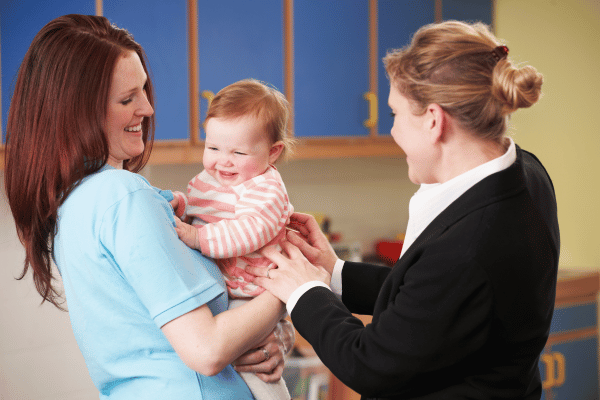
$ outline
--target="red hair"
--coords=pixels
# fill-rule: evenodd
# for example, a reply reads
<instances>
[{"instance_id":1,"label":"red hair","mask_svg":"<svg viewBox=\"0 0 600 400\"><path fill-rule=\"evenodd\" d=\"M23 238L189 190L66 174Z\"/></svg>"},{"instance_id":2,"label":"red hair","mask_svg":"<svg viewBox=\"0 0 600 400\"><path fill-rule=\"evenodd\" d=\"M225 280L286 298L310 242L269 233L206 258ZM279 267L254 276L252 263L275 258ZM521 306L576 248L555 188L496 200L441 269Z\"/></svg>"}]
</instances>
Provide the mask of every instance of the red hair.
<instances>
[{"instance_id":1,"label":"red hair","mask_svg":"<svg viewBox=\"0 0 600 400\"><path fill-rule=\"evenodd\" d=\"M104 17L72 14L56 18L43 27L33 40L20 66L7 120L5 183L8 201L16 224L17 232L26 252L23 272L18 279L22 279L31 266L36 287L43 299L61 308L59 301L61 296L53 285L54 278L51 263L58 208L83 178L97 171L106 164L109 154L108 140L104 128L108 102L108 94L115 65L120 56L129 51L136 51L148 76L144 51L128 32L113 25ZM143 168L149 157L154 135L154 117L144 118L143 127L145 148L142 154L124 162L123 168L136 172ZM149 76L145 90L150 104L154 106L152 85Z\"/></svg>"}]
</instances>

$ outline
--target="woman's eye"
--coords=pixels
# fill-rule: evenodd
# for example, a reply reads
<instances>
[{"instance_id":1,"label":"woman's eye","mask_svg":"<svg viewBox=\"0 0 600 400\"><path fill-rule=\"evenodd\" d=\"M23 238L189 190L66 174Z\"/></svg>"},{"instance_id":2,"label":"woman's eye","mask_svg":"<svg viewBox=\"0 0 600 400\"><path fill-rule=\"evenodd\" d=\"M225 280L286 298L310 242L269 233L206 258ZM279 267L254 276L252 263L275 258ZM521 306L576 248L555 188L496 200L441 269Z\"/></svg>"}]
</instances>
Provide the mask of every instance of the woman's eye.
<instances>
[{"instance_id":1,"label":"woman's eye","mask_svg":"<svg viewBox=\"0 0 600 400\"><path fill-rule=\"evenodd\" d=\"M132 102L132 99L130 98L122 101L121 102L122 105L127 105Z\"/></svg>"}]
</instances>

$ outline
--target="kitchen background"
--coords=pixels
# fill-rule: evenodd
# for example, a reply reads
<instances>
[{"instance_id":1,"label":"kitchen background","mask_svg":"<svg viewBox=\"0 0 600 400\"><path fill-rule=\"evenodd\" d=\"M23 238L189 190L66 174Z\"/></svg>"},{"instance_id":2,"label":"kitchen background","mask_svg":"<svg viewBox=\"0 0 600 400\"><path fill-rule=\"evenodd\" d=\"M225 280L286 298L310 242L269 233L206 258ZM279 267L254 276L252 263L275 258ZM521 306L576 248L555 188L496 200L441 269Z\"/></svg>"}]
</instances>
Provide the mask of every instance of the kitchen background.
<instances>
[{"instance_id":1,"label":"kitchen background","mask_svg":"<svg viewBox=\"0 0 600 400\"><path fill-rule=\"evenodd\" d=\"M532 109L518 111L512 119L511 135L520 146L534 152L546 166L554 182L557 195L562 240L560 266L564 270L600 270L600 252L598 228L600 224L600 181L597 174L600 169L600 136L597 121L600 87L600 0L494 0L493 20L495 32L510 49L510 57L515 61L533 65L545 75L544 96ZM17 238L3 189L0 193L0 400L28 399L41 400L98 399L98 394L90 379L72 333L67 313L60 312L46 304L39 306L40 300L29 275L22 281L15 281L22 268L23 252ZM392 239L406 228L408 201L417 188L407 178L406 164L400 156L374 156L292 160L279 166L293 204L298 211L323 213L330 218L332 231L340 232L344 243L357 243L364 254L373 252L374 243L380 239ZM142 172L156 186L181 190L201 168L200 164L150 165ZM0 170L0 186L4 173Z\"/></svg>"}]
</instances>

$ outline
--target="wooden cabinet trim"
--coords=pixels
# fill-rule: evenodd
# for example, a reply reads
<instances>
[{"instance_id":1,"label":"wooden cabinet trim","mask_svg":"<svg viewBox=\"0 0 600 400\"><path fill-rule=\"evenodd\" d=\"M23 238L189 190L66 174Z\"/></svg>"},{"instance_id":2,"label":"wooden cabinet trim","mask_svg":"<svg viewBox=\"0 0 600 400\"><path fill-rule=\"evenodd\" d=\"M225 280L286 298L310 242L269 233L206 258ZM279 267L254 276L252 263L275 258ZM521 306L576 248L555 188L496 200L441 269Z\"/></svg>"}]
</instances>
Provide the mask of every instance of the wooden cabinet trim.
<instances>
[{"instance_id":1,"label":"wooden cabinet trim","mask_svg":"<svg viewBox=\"0 0 600 400\"><path fill-rule=\"evenodd\" d=\"M306 139L300 139L290 160L350 158L363 157L405 157L405 155L392 138L377 138L368 137L364 138ZM147 165L184 164L201 163L204 146L202 141L196 145L184 140L174 141L154 141L151 157ZM0 170L4 170L5 160L5 146L0 146Z\"/></svg>"},{"instance_id":2,"label":"wooden cabinet trim","mask_svg":"<svg viewBox=\"0 0 600 400\"><path fill-rule=\"evenodd\" d=\"M557 284L556 297L556 306L560 307L568 304L572 304L593 301L597 301L597 297L600 286L599 274L595 272L591 272L583 275L571 274L567 271L561 271L559 274L559 279Z\"/></svg>"},{"instance_id":3,"label":"wooden cabinet trim","mask_svg":"<svg viewBox=\"0 0 600 400\"><path fill-rule=\"evenodd\" d=\"M598 327L591 327L589 328L576 330L558 333L559 334L550 334L547 342L545 348L546 350L550 349L553 345L560 343L564 343L588 339L593 338L598 338Z\"/></svg>"},{"instance_id":4,"label":"wooden cabinet trim","mask_svg":"<svg viewBox=\"0 0 600 400\"><path fill-rule=\"evenodd\" d=\"M289 160L312 159L324 159L366 157L405 157L405 155L392 138L379 138L365 137L367 138L319 139L299 139L298 144ZM155 141L152 152L148 165L202 163L203 142L193 145L185 141Z\"/></svg>"}]
</instances>

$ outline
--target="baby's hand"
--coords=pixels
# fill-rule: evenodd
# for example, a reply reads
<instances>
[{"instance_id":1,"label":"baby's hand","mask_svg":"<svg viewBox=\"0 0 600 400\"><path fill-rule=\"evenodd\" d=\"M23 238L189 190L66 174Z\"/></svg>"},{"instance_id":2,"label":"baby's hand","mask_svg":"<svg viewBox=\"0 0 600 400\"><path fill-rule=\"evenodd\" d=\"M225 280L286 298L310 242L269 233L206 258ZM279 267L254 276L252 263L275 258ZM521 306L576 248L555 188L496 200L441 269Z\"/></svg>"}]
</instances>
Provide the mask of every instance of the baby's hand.
<instances>
[{"instance_id":1,"label":"baby's hand","mask_svg":"<svg viewBox=\"0 0 600 400\"><path fill-rule=\"evenodd\" d=\"M195 227L180 220L179 218L175 217L176 225L175 229L180 239L189 247L195 249L200 249L198 237L198 231Z\"/></svg>"},{"instance_id":2,"label":"baby's hand","mask_svg":"<svg viewBox=\"0 0 600 400\"><path fill-rule=\"evenodd\" d=\"M183 193L175 191L172 192L173 196L173 199L169 202L174 211L174 214L181 219L182 218L184 218L187 204L185 196Z\"/></svg>"},{"instance_id":3,"label":"baby's hand","mask_svg":"<svg viewBox=\"0 0 600 400\"><path fill-rule=\"evenodd\" d=\"M173 210L177 210L177 209L179 205L179 200L178 196L174 196L173 200L172 200L169 202L173 209Z\"/></svg>"}]
</instances>

